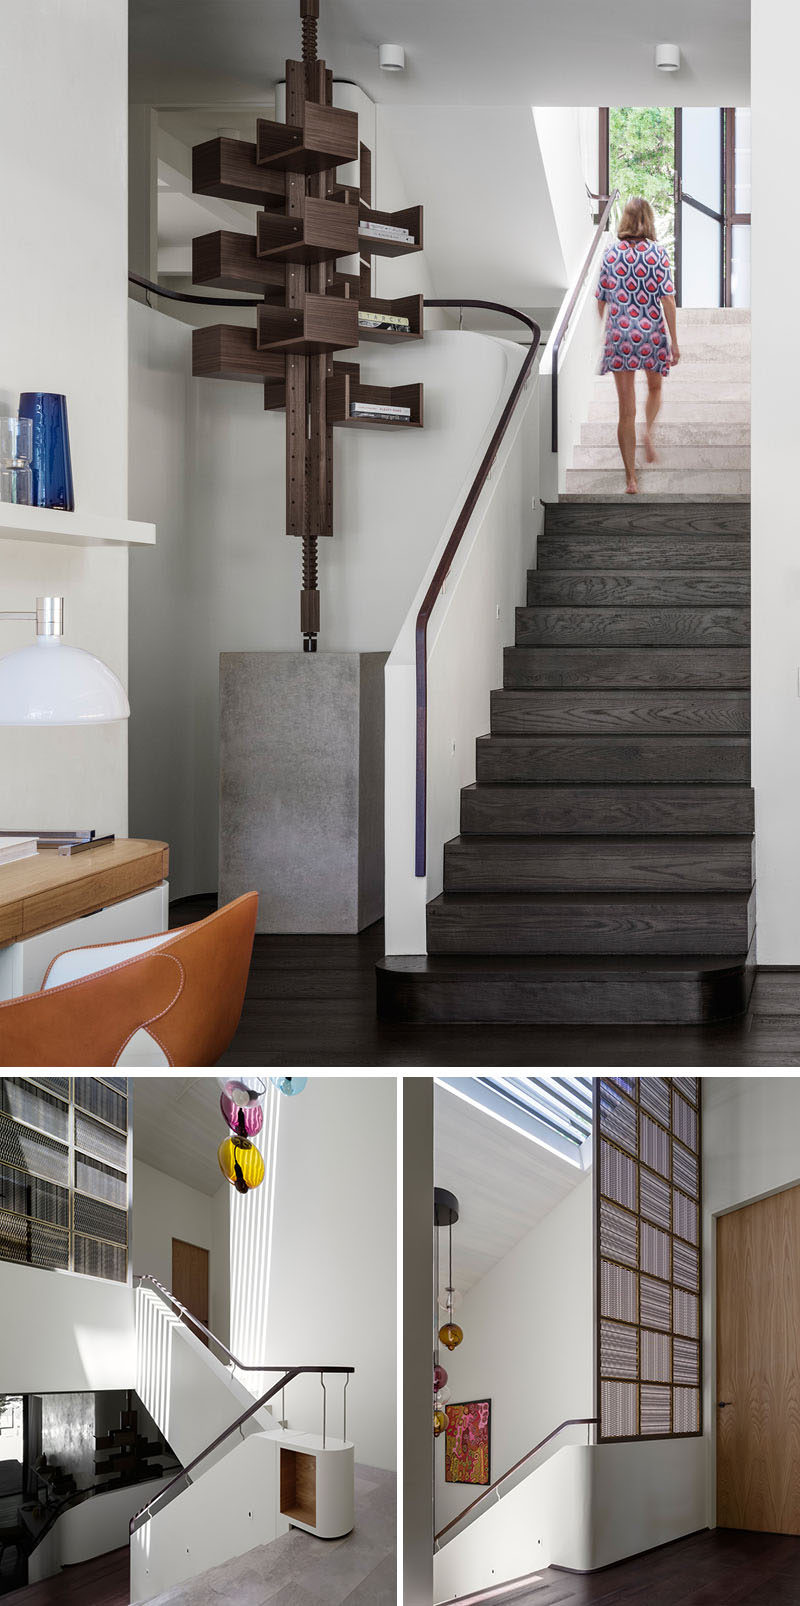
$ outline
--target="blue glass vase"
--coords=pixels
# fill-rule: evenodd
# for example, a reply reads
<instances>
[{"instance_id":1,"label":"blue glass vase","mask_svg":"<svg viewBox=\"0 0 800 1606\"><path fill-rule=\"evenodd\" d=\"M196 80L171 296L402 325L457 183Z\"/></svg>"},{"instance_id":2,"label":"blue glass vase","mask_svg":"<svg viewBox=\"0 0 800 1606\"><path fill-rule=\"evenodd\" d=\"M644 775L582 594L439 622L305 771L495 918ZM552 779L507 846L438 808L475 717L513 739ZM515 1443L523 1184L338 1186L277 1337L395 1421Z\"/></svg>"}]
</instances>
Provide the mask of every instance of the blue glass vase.
<instances>
[{"instance_id":1,"label":"blue glass vase","mask_svg":"<svg viewBox=\"0 0 800 1606\"><path fill-rule=\"evenodd\" d=\"M38 507L71 510L75 507L66 399L64 395L51 393L29 392L20 395L19 416L31 419L33 436L31 465L32 475L32 504Z\"/></svg>"}]
</instances>

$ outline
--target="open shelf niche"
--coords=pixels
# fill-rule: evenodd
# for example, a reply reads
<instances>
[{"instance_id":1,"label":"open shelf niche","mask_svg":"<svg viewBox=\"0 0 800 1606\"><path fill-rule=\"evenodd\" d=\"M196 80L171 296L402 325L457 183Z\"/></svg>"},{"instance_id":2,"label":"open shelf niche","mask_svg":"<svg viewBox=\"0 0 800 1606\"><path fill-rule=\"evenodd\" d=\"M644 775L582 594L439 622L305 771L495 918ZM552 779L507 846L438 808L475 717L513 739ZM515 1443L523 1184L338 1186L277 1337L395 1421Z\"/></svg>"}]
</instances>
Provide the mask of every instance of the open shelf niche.
<instances>
[{"instance_id":1,"label":"open shelf niche","mask_svg":"<svg viewBox=\"0 0 800 1606\"><path fill-rule=\"evenodd\" d=\"M327 381L327 412L330 423L355 428L383 428L394 429L423 426L423 384L411 384L387 387L361 382L359 364L334 363L334 376ZM351 415L351 405L360 403L410 408L410 418L371 418Z\"/></svg>"},{"instance_id":2,"label":"open shelf niche","mask_svg":"<svg viewBox=\"0 0 800 1606\"><path fill-rule=\"evenodd\" d=\"M280 1513L291 1521L300 1522L312 1528L316 1526L316 1479L317 1461L315 1456L293 1449L280 1446Z\"/></svg>"}]
</instances>

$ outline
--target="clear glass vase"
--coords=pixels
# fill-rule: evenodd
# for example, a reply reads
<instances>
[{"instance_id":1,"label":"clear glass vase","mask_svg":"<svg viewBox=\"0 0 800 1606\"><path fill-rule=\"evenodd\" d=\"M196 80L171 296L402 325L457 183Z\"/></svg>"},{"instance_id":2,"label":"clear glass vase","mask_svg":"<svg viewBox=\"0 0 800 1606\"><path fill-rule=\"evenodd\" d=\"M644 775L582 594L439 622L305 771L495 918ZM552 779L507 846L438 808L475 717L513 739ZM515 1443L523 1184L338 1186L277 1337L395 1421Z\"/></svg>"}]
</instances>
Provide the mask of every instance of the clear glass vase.
<instances>
[{"instance_id":1,"label":"clear glass vase","mask_svg":"<svg viewBox=\"0 0 800 1606\"><path fill-rule=\"evenodd\" d=\"M0 417L0 502L31 506L33 500L31 463L32 451L32 422L28 418L13 416Z\"/></svg>"}]
</instances>

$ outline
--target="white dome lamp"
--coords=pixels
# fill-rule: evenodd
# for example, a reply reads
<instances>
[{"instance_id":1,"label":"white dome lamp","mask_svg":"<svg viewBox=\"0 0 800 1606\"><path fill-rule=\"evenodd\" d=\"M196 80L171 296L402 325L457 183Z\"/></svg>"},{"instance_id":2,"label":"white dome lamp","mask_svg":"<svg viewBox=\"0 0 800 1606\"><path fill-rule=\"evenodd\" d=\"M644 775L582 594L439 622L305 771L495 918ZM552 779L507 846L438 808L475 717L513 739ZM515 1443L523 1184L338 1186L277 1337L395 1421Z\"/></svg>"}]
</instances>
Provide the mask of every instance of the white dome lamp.
<instances>
[{"instance_id":1,"label":"white dome lamp","mask_svg":"<svg viewBox=\"0 0 800 1606\"><path fill-rule=\"evenodd\" d=\"M401 72L405 70L405 51L402 45L386 43L379 46L379 66L383 71L392 72Z\"/></svg>"},{"instance_id":2,"label":"white dome lamp","mask_svg":"<svg viewBox=\"0 0 800 1606\"><path fill-rule=\"evenodd\" d=\"M655 64L657 69L666 73L678 72L681 65L681 56L680 47L674 44L664 43L657 45L655 51Z\"/></svg>"},{"instance_id":3,"label":"white dome lamp","mask_svg":"<svg viewBox=\"0 0 800 1606\"><path fill-rule=\"evenodd\" d=\"M0 612L0 621L30 620L35 623L36 643L0 656L0 726L81 726L125 720L130 716L129 702L123 686L106 664L89 652L67 645L63 641L63 597L37 597L35 612Z\"/></svg>"}]
</instances>

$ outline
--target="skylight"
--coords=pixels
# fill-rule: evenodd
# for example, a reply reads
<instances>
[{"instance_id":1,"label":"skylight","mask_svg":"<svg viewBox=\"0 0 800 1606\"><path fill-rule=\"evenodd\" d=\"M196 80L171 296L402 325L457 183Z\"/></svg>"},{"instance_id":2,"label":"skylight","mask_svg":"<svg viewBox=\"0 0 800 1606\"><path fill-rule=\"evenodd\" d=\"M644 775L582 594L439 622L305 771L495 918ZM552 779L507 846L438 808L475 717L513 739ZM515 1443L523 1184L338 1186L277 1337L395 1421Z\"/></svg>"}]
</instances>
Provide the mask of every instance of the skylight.
<instances>
[{"instance_id":1,"label":"skylight","mask_svg":"<svg viewBox=\"0 0 800 1606\"><path fill-rule=\"evenodd\" d=\"M588 1161L588 1150L584 1148L592 1134L592 1079L588 1077L554 1077L482 1076L472 1078L450 1077L437 1079L449 1090L530 1139L560 1155L571 1164L584 1168Z\"/></svg>"}]
</instances>

